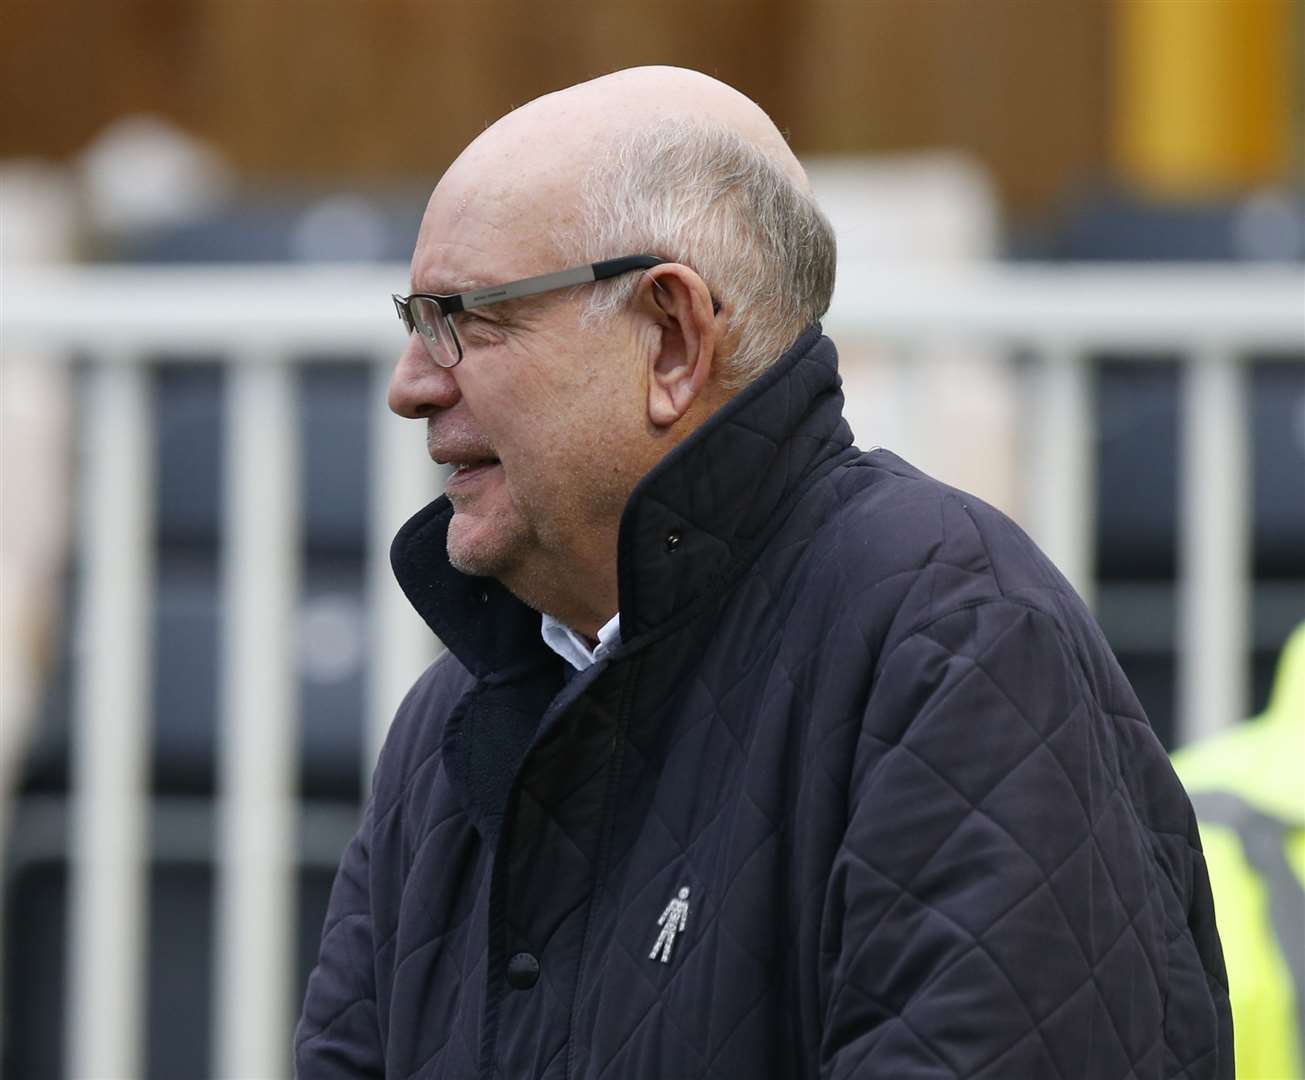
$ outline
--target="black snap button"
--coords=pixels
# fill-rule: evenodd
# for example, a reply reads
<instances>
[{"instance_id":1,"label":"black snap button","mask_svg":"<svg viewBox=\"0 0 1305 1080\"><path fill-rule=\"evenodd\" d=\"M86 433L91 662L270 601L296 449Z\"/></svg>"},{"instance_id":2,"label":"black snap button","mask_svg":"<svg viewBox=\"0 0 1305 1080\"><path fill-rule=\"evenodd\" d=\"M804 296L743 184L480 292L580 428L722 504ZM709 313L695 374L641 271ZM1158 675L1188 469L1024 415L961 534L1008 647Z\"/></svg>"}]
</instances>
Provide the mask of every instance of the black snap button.
<instances>
[{"instance_id":1,"label":"black snap button","mask_svg":"<svg viewBox=\"0 0 1305 1080\"><path fill-rule=\"evenodd\" d=\"M531 988L537 982L540 971L540 964L536 957L528 952L520 952L515 954L509 959L507 967L507 980L510 986L516 989L523 990Z\"/></svg>"},{"instance_id":2,"label":"black snap button","mask_svg":"<svg viewBox=\"0 0 1305 1080\"><path fill-rule=\"evenodd\" d=\"M681 541L681 534L677 530L672 530L665 536L665 547L668 552L672 552L677 548Z\"/></svg>"},{"instance_id":3,"label":"black snap button","mask_svg":"<svg viewBox=\"0 0 1305 1080\"><path fill-rule=\"evenodd\" d=\"M478 597L479 601L483 604L488 602L489 598L487 590L483 590L479 592Z\"/></svg>"}]
</instances>

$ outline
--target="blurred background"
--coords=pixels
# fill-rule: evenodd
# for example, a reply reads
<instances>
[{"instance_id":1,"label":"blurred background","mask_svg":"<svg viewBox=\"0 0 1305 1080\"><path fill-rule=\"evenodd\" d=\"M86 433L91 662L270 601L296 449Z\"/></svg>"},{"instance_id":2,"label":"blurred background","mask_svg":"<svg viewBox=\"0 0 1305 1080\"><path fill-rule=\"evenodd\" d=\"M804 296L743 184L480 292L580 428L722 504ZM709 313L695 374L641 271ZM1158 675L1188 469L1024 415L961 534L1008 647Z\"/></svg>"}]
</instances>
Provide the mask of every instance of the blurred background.
<instances>
[{"instance_id":1,"label":"blurred background","mask_svg":"<svg viewBox=\"0 0 1305 1080\"><path fill-rule=\"evenodd\" d=\"M407 261L427 194L453 156L489 122L541 93L629 65L664 62L698 68L737 86L768 110L805 162L840 237L840 285L826 327L841 347L850 419L861 446L884 445L1003 508L1032 531L1092 605L1163 742L1170 748L1218 735L1266 708L1278 651L1305 610L1305 4L1288 0L665 0L655 5L507 0L43 0L9 0L0 29L0 481L0 850L4 865L2 1054L4 1077L276 1077L289 1075L288 1037L315 952L334 866L355 825L377 748L401 694L440 648L390 581L385 551L395 528L440 489L417 427L384 414L382 384L403 340L387 293L407 290ZM1288 776L1305 792L1305 761Z\"/></svg>"}]
</instances>

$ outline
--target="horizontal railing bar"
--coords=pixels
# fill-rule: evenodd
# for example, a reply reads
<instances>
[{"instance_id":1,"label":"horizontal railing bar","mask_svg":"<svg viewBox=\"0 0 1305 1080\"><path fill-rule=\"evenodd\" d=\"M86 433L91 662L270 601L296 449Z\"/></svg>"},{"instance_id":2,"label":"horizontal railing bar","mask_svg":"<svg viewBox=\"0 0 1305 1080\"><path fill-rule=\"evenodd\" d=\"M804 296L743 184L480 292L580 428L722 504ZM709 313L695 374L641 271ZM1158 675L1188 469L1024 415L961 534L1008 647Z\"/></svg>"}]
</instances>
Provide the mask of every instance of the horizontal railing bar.
<instances>
[{"instance_id":1,"label":"horizontal railing bar","mask_svg":"<svg viewBox=\"0 0 1305 1080\"><path fill-rule=\"evenodd\" d=\"M985 264L948 271L860 266L842 267L828 325L920 340L943 335L1067 346L1069 356L1082 344L1095 349L1184 350L1211 340L1236 340L1243 350L1299 348L1305 341L1305 271L1295 267L1221 264L1030 265Z\"/></svg>"},{"instance_id":2,"label":"horizontal railing bar","mask_svg":"<svg viewBox=\"0 0 1305 1080\"><path fill-rule=\"evenodd\" d=\"M1238 341L1242 355L1255 350L1296 349L1305 344L1305 272L1296 266L1223 264L993 264L951 269L862 264L844 265L827 323L830 330L916 340L955 335L1020 343L1089 342L1094 349L1164 350L1188 348L1211 340ZM325 360L354 350L399 349L403 332L388 301L389 293L407 289L408 269L400 264L339 265L264 266L130 266L8 267L0 310L4 345L103 352L116 346L165 351L246 351L254 362L273 353L321 351Z\"/></svg>"},{"instance_id":3,"label":"horizontal railing bar","mask_svg":"<svg viewBox=\"0 0 1305 1080\"><path fill-rule=\"evenodd\" d=\"M220 853L218 837L219 812L213 799L207 796L158 796L148 801L149 827L145 857L149 872L180 866L214 868ZM68 839L71 810L69 799L54 795L31 795L18 800L13 811L14 832L7 854L11 882L16 880L29 867L41 864L62 864L71 857ZM300 801L294 855L296 870L336 871L343 850L356 831L361 816L357 802L314 799Z\"/></svg>"},{"instance_id":4,"label":"horizontal railing bar","mask_svg":"<svg viewBox=\"0 0 1305 1080\"><path fill-rule=\"evenodd\" d=\"M167 350L183 346L189 353L253 349L243 358L258 363L293 350L319 349L331 355L388 342L397 350L404 337L388 294L406 289L407 269L394 264L359 266L289 264L281 266L241 265L181 266L104 266L8 268L3 306L4 344L101 351L111 342L126 340L138 348Z\"/></svg>"}]
</instances>

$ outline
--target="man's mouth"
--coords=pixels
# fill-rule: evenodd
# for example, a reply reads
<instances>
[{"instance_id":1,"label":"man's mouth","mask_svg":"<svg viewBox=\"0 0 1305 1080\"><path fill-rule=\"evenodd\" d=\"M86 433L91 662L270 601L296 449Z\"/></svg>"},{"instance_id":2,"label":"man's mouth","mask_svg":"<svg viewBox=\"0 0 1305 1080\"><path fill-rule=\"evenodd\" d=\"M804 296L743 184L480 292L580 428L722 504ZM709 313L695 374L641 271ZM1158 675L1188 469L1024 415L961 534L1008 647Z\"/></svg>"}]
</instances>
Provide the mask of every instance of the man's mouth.
<instances>
[{"instance_id":1,"label":"man's mouth","mask_svg":"<svg viewBox=\"0 0 1305 1080\"><path fill-rule=\"evenodd\" d=\"M490 464L498 464L500 459L489 453L479 453L476 449L454 450L441 451L431 447L430 455L435 464L452 466L456 469L473 468Z\"/></svg>"},{"instance_id":2,"label":"man's mouth","mask_svg":"<svg viewBox=\"0 0 1305 1080\"><path fill-rule=\"evenodd\" d=\"M472 484L479 478L500 465L499 458L478 458L445 462L454 466L454 470L445 484L446 489L457 488Z\"/></svg>"}]
</instances>

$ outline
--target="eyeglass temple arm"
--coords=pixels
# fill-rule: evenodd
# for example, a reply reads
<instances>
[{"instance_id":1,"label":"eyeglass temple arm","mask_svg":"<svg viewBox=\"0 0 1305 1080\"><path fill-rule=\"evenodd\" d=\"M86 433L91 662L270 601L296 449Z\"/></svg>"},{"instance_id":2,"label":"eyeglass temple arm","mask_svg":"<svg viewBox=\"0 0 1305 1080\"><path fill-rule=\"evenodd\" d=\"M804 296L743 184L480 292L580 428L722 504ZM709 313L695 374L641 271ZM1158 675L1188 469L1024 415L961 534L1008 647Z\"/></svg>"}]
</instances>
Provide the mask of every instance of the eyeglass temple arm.
<instances>
[{"instance_id":1,"label":"eyeglass temple arm","mask_svg":"<svg viewBox=\"0 0 1305 1080\"><path fill-rule=\"evenodd\" d=\"M529 278L505 285L492 286L460 294L444 303L446 313L503 302L513 299L605 279L633 270L650 268L666 261L658 257L639 255L601 261L596 263Z\"/></svg>"},{"instance_id":2,"label":"eyeglass temple arm","mask_svg":"<svg viewBox=\"0 0 1305 1080\"><path fill-rule=\"evenodd\" d=\"M594 276L593 280L601 280L613 277L637 269L649 269L668 261L659 257L650 255L635 255L606 260L592 264Z\"/></svg>"},{"instance_id":3,"label":"eyeglass temple arm","mask_svg":"<svg viewBox=\"0 0 1305 1080\"><path fill-rule=\"evenodd\" d=\"M667 261L656 256L638 255L608 260L593 264L593 269L595 273L594 280L600 280L637 269L649 269L654 266L659 265ZM720 302L712 297L713 314L719 314L721 307Z\"/></svg>"}]
</instances>

